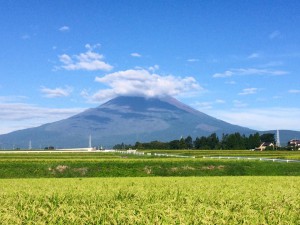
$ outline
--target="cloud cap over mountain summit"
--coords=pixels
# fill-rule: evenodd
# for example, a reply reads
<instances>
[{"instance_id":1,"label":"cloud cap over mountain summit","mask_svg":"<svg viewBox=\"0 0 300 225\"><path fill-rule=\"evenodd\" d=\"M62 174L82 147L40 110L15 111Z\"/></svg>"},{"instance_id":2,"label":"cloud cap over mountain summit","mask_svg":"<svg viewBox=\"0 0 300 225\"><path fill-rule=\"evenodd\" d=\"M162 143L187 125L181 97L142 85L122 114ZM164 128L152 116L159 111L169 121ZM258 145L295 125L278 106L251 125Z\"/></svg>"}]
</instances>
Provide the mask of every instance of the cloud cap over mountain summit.
<instances>
[{"instance_id":1,"label":"cloud cap over mountain summit","mask_svg":"<svg viewBox=\"0 0 300 225\"><path fill-rule=\"evenodd\" d=\"M149 71L145 69L132 69L128 70L120 71L108 74L102 77L96 77L95 81L105 84L111 88L105 89L100 90L91 97L95 101L101 101L110 99L117 96L130 96L151 97L176 96L187 93L198 91L202 91L203 89L194 77L178 77L171 75L163 76Z\"/></svg>"}]
</instances>

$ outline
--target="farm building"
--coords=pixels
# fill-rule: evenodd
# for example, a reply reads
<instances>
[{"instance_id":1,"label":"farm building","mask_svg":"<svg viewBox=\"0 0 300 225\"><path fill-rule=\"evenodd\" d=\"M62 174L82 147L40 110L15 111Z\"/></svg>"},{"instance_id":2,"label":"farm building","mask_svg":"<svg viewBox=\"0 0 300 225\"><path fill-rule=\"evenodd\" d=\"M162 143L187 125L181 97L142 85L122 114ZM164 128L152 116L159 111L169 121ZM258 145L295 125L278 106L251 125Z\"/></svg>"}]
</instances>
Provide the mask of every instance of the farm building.
<instances>
[{"instance_id":1,"label":"farm building","mask_svg":"<svg viewBox=\"0 0 300 225\"><path fill-rule=\"evenodd\" d=\"M300 150L300 140L296 139L292 139L288 142L288 146L291 148L298 150Z\"/></svg>"},{"instance_id":2,"label":"farm building","mask_svg":"<svg viewBox=\"0 0 300 225\"><path fill-rule=\"evenodd\" d=\"M270 142L262 142L260 146L255 148L255 150L259 151L263 151L270 147L274 149L274 143Z\"/></svg>"}]
</instances>

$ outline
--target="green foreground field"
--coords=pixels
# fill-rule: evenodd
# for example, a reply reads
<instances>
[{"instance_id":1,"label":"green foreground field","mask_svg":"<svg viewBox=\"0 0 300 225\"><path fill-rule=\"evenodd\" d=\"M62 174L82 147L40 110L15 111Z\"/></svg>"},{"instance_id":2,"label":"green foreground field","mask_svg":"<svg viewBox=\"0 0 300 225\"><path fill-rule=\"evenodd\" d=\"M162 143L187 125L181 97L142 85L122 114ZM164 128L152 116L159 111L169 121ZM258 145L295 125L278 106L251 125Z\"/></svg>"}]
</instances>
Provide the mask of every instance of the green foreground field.
<instances>
[{"instance_id":1,"label":"green foreground field","mask_svg":"<svg viewBox=\"0 0 300 225\"><path fill-rule=\"evenodd\" d=\"M299 191L300 183L300 177L164 177L150 177L136 178L96 178L34 179L0 179L1 190L0 195L0 212L1 224L130 224L300 224L300 195Z\"/></svg>"},{"instance_id":2,"label":"green foreground field","mask_svg":"<svg viewBox=\"0 0 300 225\"><path fill-rule=\"evenodd\" d=\"M115 153L36 153L0 154L0 178L57 178L62 177L66 178L79 177L129 177L162 176L300 176L300 163L288 163L241 159L215 159L203 158L203 156L233 156L275 158L296 159L300 159L300 152L261 152L239 151L173 151L172 154L177 154L189 156L193 155L197 158L157 157L145 155L140 156ZM171 152L165 151L159 153L169 153Z\"/></svg>"},{"instance_id":3,"label":"green foreground field","mask_svg":"<svg viewBox=\"0 0 300 225\"><path fill-rule=\"evenodd\" d=\"M261 157L270 158L300 159L300 152L261 152L239 151L159 151L163 153L169 153L189 156L193 155L197 158L160 157L145 155L140 156L109 153L37 153L0 154L0 224L114 224L290 224L300 224L300 163L289 163L266 161L259 161ZM259 160L235 159L209 159L202 156L232 156L257 157Z\"/></svg>"}]
</instances>

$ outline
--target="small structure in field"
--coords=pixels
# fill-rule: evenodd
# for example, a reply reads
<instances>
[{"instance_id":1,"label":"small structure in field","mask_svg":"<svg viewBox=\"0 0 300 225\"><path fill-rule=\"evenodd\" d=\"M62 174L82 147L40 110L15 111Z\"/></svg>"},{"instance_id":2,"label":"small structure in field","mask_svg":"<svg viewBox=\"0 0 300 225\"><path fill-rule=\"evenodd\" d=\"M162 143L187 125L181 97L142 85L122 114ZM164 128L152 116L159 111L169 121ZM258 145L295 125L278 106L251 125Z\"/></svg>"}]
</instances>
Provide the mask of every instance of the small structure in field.
<instances>
[{"instance_id":1,"label":"small structure in field","mask_svg":"<svg viewBox=\"0 0 300 225\"><path fill-rule=\"evenodd\" d=\"M134 154L138 151L136 150L130 149L126 151L128 154Z\"/></svg>"},{"instance_id":2,"label":"small structure in field","mask_svg":"<svg viewBox=\"0 0 300 225\"><path fill-rule=\"evenodd\" d=\"M255 150L259 151L263 151L267 149L271 149L270 148L274 149L275 145L274 147L274 143L270 142L262 142L260 146L255 148Z\"/></svg>"},{"instance_id":3,"label":"small structure in field","mask_svg":"<svg viewBox=\"0 0 300 225\"><path fill-rule=\"evenodd\" d=\"M95 151L95 149L93 148L65 148L63 149L58 149L56 150L65 151Z\"/></svg>"},{"instance_id":4,"label":"small structure in field","mask_svg":"<svg viewBox=\"0 0 300 225\"><path fill-rule=\"evenodd\" d=\"M291 139L288 143L288 147L295 150L300 150L300 140L298 139Z\"/></svg>"}]
</instances>

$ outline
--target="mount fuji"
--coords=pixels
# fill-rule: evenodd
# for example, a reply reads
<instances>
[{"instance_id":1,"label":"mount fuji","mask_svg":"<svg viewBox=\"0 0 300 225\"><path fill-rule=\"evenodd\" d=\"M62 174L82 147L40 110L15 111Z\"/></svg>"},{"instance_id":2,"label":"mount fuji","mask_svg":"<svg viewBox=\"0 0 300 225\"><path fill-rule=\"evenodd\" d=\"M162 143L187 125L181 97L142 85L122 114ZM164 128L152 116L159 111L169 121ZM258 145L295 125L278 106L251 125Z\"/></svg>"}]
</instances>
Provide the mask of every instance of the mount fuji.
<instances>
[{"instance_id":1,"label":"mount fuji","mask_svg":"<svg viewBox=\"0 0 300 225\"><path fill-rule=\"evenodd\" d=\"M33 148L52 146L59 148L84 147L88 147L88 139L91 134L92 138L92 145L97 146L101 145L105 147L110 147L118 143L134 144L136 141L145 142L156 140L163 141L168 141L185 137L189 135L193 137L207 136L214 132L218 135L227 134L238 132L242 134L248 135L257 131L245 127L237 126L215 118L192 108L171 97L156 98L152 98L125 96L119 96L95 108L92 108L66 119L36 127L12 132L7 134L0 135L0 143L26 149L31 139Z\"/></svg>"}]
</instances>

